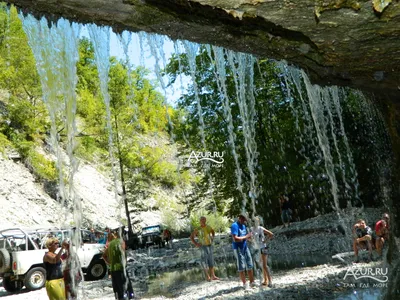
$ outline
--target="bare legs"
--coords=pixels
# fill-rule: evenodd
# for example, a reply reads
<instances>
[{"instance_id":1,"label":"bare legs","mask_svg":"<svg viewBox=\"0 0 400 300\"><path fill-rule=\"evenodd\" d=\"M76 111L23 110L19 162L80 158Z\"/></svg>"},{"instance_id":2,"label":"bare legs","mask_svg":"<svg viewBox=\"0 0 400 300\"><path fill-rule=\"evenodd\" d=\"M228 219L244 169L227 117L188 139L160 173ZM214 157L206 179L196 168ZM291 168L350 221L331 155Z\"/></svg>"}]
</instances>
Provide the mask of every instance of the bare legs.
<instances>
[{"instance_id":1,"label":"bare legs","mask_svg":"<svg viewBox=\"0 0 400 300\"><path fill-rule=\"evenodd\" d=\"M368 245L367 246L369 253L369 259L373 258L372 257L372 249L371 236L367 235L366 236L362 236L364 237L354 239L353 246L353 248L355 256L355 261L358 262L358 248L360 247L360 243L364 242Z\"/></svg>"},{"instance_id":2,"label":"bare legs","mask_svg":"<svg viewBox=\"0 0 400 300\"><path fill-rule=\"evenodd\" d=\"M261 257L262 265L263 275L263 279L264 279L262 284L264 285L268 285L270 282L272 285L272 281L268 268L267 263L268 255L263 255L262 253Z\"/></svg>"},{"instance_id":3,"label":"bare legs","mask_svg":"<svg viewBox=\"0 0 400 300\"><path fill-rule=\"evenodd\" d=\"M209 270L210 268L211 280L218 280L221 278L218 278L215 274L214 267L210 267Z\"/></svg>"},{"instance_id":4,"label":"bare legs","mask_svg":"<svg viewBox=\"0 0 400 300\"><path fill-rule=\"evenodd\" d=\"M254 279L253 270L248 270L247 272L248 274L250 283L253 283L254 281ZM244 285L246 282L246 280L245 271L240 271L239 274L241 280Z\"/></svg>"},{"instance_id":5,"label":"bare legs","mask_svg":"<svg viewBox=\"0 0 400 300\"><path fill-rule=\"evenodd\" d=\"M379 256L382 256L382 252L384 244L384 240L385 241L383 237L378 237L380 238L376 239L375 246L376 246L376 250Z\"/></svg>"},{"instance_id":6,"label":"bare legs","mask_svg":"<svg viewBox=\"0 0 400 300\"><path fill-rule=\"evenodd\" d=\"M208 269L204 269L206 276L207 281L214 280L218 280L221 278L218 278L215 274L215 272L214 267L209 267Z\"/></svg>"}]
</instances>

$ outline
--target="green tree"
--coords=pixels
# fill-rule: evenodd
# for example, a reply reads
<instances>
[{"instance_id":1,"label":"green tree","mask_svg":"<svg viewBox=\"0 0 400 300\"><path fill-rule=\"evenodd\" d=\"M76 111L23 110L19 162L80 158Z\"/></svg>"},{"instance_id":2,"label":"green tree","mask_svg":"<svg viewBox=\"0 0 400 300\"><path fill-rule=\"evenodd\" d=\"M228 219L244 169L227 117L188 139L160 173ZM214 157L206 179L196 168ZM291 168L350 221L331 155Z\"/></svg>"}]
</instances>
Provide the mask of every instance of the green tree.
<instances>
[{"instance_id":1,"label":"green tree","mask_svg":"<svg viewBox=\"0 0 400 300\"><path fill-rule=\"evenodd\" d=\"M16 9L12 5L8 13L5 4L1 4L0 9L0 89L6 90L8 95L2 99L6 107L0 121L0 130L11 140L17 143L26 140L39 140L44 136L47 125L47 113L44 105L41 99L41 89L33 55L29 45Z\"/></svg>"},{"instance_id":2,"label":"green tree","mask_svg":"<svg viewBox=\"0 0 400 300\"><path fill-rule=\"evenodd\" d=\"M248 109L253 96L255 108L254 119L255 140L257 145L257 163L254 167L257 189L256 209L270 225L280 223L278 195L286 192L293 203L298 217L302 219L313 216L317 213L326 213L333 209L332 185L329 176L335 176L337 186L339 206L344 208L349 204L372 203L366 199L359 201L358 196L365 197L365 191L379 191L379 184L365 184L366 178L371 179L371 172L363 172L364 187L358 187L357 176L357 169L364 170L372 167L379 151L372 145L363 150L372 135L371 131L364 140L361 133L369 122L366 117L365 107L360 107L360 103L366 102L349 89L339 90L338 94L334 88L324 90L315 88L316 97L322 97L315 103L308 96L305 83L301 76L278 66L273 61L263 60L255 61L254 66L243 66L240 61L243 56L227 51L216 51L203 45L196 54L195 63L195 80L178 101L178 109L174 119L176 139L183 144L180 150L182 155L188 157L192 151L225 151L223 168L207 168L199 163L191 166L202 178L197 187L198 196L192 201L199 204L211 192L217 207L221 212L223 200L234 199L231 204L229 214L234 215L242 209L243 197L247 202L246 210L251 211L249 191L250 191L251 172L248 167L245 146L244 125L237 99L243 95L247 96L244 104ZM172 57L166 69L172 84L180 74L191 76L193 70L187 54ZM320 146L321 137L316 133L319 126L327 135L324 147L330 148L332 174L329 175L326 166L327 159ZM238 192L236 168L240 168L243 194ZM349 148L355 153L354 165ZM227 114L227 102L232 116ZM359 115L359 118L350 118L351 114ZM204 142L207 149L204 149L202 132L204 132ZM204 123L203 127L200 121L200 113ZM289 80L288 76L293 76L294 80ZM340 102L340 109L335 101ZM232 153L236 153L237 161ZM380 130L378 135L384 134ZM315 105L319 105L318 111Z\"/></svg>"}]
</instances>

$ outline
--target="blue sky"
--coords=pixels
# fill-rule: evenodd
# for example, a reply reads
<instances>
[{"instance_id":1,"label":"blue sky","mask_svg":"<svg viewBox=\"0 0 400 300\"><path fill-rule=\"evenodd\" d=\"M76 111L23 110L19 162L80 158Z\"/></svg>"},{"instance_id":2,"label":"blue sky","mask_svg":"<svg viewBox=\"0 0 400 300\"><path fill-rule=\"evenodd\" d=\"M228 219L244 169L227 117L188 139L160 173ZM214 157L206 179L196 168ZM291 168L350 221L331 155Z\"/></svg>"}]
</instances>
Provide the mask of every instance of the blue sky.
<instances>
[{"instance_id":1,"label":"blue sky","mask_svg":"<svg viewBox=\"0 0 400 300\"><path fill-rule=\"evenodd\" d=\"M166 99L169 104L175 105L182 92L186 87L188 83L188 78L184 78L181 84L181 80L177 80L173 86L166 88L165 93L157 78L155 70L156 68L156 60L147 45L147 39L142 44L143 51L141 51L139 34L135 33L131 33L131 40L129 44L128 52L129 60L133 67L144 65L145 68L151 71L149 78L158 82L158 86L157 90L161 93L166 95ZM110 55L125 60L125 55L121 41L115 33L111 29L110 40ZM165 62L167 63L172 54L175 53L174 44L168 37L157 36L159 42L160 41L162 45L162 49L156 49L160 55L164 54ZM84 36L89 37L89 35L86 27L84 25L81 35ZM164 64L162 58L159 62L159 67L163 68ZM125 32L123 34L124 38L128 37L129 33ZM167 84L166 77L163 83Z\"/></svg>"}]
</instances>

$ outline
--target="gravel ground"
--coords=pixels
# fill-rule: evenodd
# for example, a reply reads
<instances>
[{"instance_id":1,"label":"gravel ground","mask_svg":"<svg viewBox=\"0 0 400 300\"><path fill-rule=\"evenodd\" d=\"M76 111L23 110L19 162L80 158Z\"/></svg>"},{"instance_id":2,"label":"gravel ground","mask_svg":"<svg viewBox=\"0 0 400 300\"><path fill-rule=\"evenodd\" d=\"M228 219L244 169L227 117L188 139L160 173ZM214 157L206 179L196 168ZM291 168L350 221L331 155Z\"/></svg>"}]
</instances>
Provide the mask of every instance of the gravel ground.
<instances>
[{"instance_id":1,"label":"gravel ground","mask_svg":"<svg viewBox=\"0 0 400 300\"><path fill-rule=\"evenodd\" d=\"M207 282L197 282L181 281L175 282L166 289L158 296L148 296L138 293L137 299L164 299L168 298L185 300L196 299L293 299L353 299L348 295L354 295L355 291L360 299L367 299L361 295L373 292L369 299L379 299L379 295L384 291L384 285L371 290L375 282L362 281L358 282L351 277L344 278L347 271L351 266L358 268L368 268L382 267L382 262L373 262L368 264L362 263L355 265L341 265L327 264L304 268L300 268L284 271L272 272L274 288L260 287L245 291L239 282L237 277L223 278L219 281ZM79 292L79 299L89 299L93 300L98 299L110 300L114 299L112 294L111 281L107 278L93 282L82 282ZM2 299L23 300L38 300L47 299L46 293L45 289L32 292L28 292L24 289L18 294L11 295L0 286L0 296ZM363 282L364 286L360 283Z\"/></svg>"}]
</instances>

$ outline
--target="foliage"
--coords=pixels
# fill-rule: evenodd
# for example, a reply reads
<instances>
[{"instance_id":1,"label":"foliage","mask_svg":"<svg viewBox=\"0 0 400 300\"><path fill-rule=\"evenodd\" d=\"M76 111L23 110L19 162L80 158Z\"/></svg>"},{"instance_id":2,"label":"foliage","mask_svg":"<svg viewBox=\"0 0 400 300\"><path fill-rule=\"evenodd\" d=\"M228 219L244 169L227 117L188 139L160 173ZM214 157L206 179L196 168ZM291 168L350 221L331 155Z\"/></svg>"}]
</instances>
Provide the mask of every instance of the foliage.
<instances>
[{"instance_id":1,"label":"foliage","mask_svg":"<svg viewBox=\"0 0 400 300\"><path fill-rule=\"evenodd\" d=\"M156 134L162 136L166 134L167 123L166 110L173 116L173 108L165 106L163 97L147 77L148 71L140 67L129 71L125 63L113 57L110 61L109 88L112 130L114 140L112 150L119 161L127 183L127 199L134 203L136 198L145 195L151 181L171 188L181 184L180 177L184 185L190 181L190 174L180 175L174 162L166 161L164 153L168 147L143 144L141 137ZM49 120L46 108L41 98L41 87L35 64L35 60L29 45L16 9L12 7L9 12L3 3L0 10L0 89L6 90L5 97L1 98L0 138L2 147L10 144L18 150L26 163L32 171L40 179L52 180L56 178L54 164L33 149L42 145L49 133ZM76 155L89 161L100 162L110 168L112 163L109 159L109 132L106 126L106 109L101 92L93 45L85 36L79 43L79 60L77 64L77 102L78 146L75 150ZM62 115L57 115L57 122L61 146L67 142L64 132Z\"/></svg>"},{"instance_id":2,"label":"foliage","mask_svg":"<svg viewBox=\"0 0 400 300\"><path fill-rule=\"evenodd\" d=\"M168 160L171 155L170 146L158 145L158 139L165 139L167 124L166 109L173 116L173 109L165 106L163 97L146 77L148 71L141 67L129 70L125 63L113 57L110 59L109 86L111 125L113 140L112 150L118 162L119 168L118 172L126 200L137 209L143 209L144 200L151 196L151 185L158 184L168 188L189 184L191 177L187 172L180 173L177 169L176 163ZM80 58L78 66L78 115L81 126L80 143L77 153L85 157L94 157L97 153L111 167L111 162L108 158L109 138L109 131L106 127L106 109L99 89L100 85L97 78L93 47L87 39L82 39L80 46ZM173 213L168 210L164 210L163 215L169 216Z\"/></svg>"},{"instance_id":3,"label":"foliage","mask_svg":"<svg viewBox=\"0 0 400 300\"><path fill-rule=\"evenodd\" d=\"M44 105L40 99L41 91L38 75L36 71L35 62L32 52L28 45L26 36L23 30L21 21L18 17L17 11L13 6L8 13L2 3L0 11L0 89L7 90L9 96L3 100L7 108L0 121L0 130L6 135L8 139L16 143L25 140L36 140L41 138L45 132L47 115Z\"/></svg>"},{"instance_id":4,"label":"foliage","mask_svg":"<svg viewBox=\"0 0 400 300\"><path fill-rule=\"evenodd\" d=\"M20 154L24 160L27 166L39 179L44 180L53 181L57 179L57 173L55 165L55 162L48 159L40 153L35 149L36 146L34 142L28 141L24 141L17 144L18 148L17 149Z\"/></svg>"},{"instance_id":5,"label":"foliage","mask_svg":"<svg viewBox=\"0 0 400 300\"><path fill-rule=\"evenodd\" d=\"M5 135L0 132L0 153L3 153L4 154L6 149L12 145L10 141L9 141Z\"/></svg>"},{"instance_id":6,"label":"foliage","mask_svg":"<svg viewBox=\"0 0 400 300\"><path fill-rule=\"evenodd\" d=\"M48 127L48 115L41 99L41 89L33 55L27 42L27 38L23 30L21 21L18 17L17 10L12 6L8 12L2 3L0 11L0 89L7 90L8 96L3 98L4 110L1 114L0 125L0 135L2 140L1 145L12 144L20 153L26 164L39 179L55 180L56 176L56 171L53 163L34 150L36 146L41 144Z\"/></svg>"},{"instance_id":7,"label":"foliage","mask_svg":"<svg viewBox=\"0 0 400 300\"><path fill-rule=\"evenodd\" d=\"M163 210L162 213L162 222L164 226L170 230L173 236L178 236L183 233L189 233L190 231L190 225L188 221L188 219L180 218L179 217L176 212L169 210Z\"/></svg>"},{"instance_id":8,"label":"foliage","mask_svg":"<svg viewBox=\"0 0 400 300\"><path fill-rule=\"evenodd\" d=\"M216 232L226 232L230 226L229 219L221 213L217 212L213 213L207 211L203 209L204 210L193 211L190 216L190 221L192 229L197 228L200 226L200 217L204 216L207 220L207 225L211 226L214 230Z\"/></svg>"},{"instance_id":9,"label":"foliage","mask_svg":"<svg viewBox=\"0 0 400 300\"><path fill-rule=\"evenodd\" d=\"M212 192L218 211L222 212L222 204L225 199L234 199L227 214L234 215L243 209L252 212L250 178L255 177L256 196L254 200L256 211L270 224L280 224L280 205L277 197L283 192L288 195L298 218L302 219L331 211L335 205L342 207L364 203L371 205L380 204L375 200L370 201L370 195L377 195L382 188L378 174L367 170L380 170L381 175L391 156L390 151L378 148L370 141L385 134L382 126L377 130L366 132L372 118L380 117L374 112L368 111L365 99L349 89L321 89L314 87L315 95L310 98L306 91L306 83L300 76L277 66L273 61L255 59L254 64L244 64L245 56L225 50L219 52L207 46L201 46L195 54L195 62L191 61L192 53L172 57L166 69L172 84L179 75L192 76L196 79L179 100L174 122L177 141L183 144L180 155L188 157L192 151L224 151L224 161L222 169L199 163L190 166L198 174L203 174L201 181L196 186L196 194L192 199L191 209L199 205L202 199ZM256 147L256 162L249 169L248 146L250 141L244 129L246 122L253 124ZM337 199L332 194L332 181L337 187ZM238 188L238 179L242 181L242 194ZM242 108L250 112L249 117L243 114ZM382 157L379 152L383 153L389 157L386 161ZM197 71L193 75L193 63ZM254 98L254 110L250 100ZM359 182L356 177L362 172ZM289 80L288 76L293 76L294 80ZM200 123L200 113L204 124ZM323 149L329 149L329 154ZM237 169L241 172L240 178Z\"/></svg>"},{"instance_id":10,"label":"foliage","mask_svg":"<svg viewBox=\"0 0 400 300\"><path fill-rule=\"evenodd\" d=\"M57 172L55 166L55 162L47 159L41 154L33 150L32 150L28 152L28 156L25 162L29 165L27 166L33 169L34 174L36 174L39 178L51 181L55 181L57 178Z\"/></svg>"},{"instance_id":11,"label":"foliage","mask_svg":"<svg viewBox=\"0 0 400 300\"><path fill-rule=\"evenodd\" d=\"M75 154L90 161L102 162L109 170L115 162L110 160L110 149L117 161L126 199L135 206L140 206L143 200L150 196L150 185L155 184L170 188L186 188L193 183L194 189L169 211L165 211L165 222L171 225L177 213L188 214L183 208L188 208L194 225L200 213L208 216L210 224L222 231L227 225L226 215L234 215L243 209L252 212L252 198L256 209L269 224L280 223L278 194L287 193L298 216L302 219L333 210L333 201L337 206L360 205L377 206L383 204L377 196L389 186L391 177L390 168L392 156L384 126L377 111L368 110L364 104L368 102L359 93L346 89L321 89L314 87L317 101L308 95L305 88L309 83L269 60L251 60L248 56L209 46L201 46L197 52L173 56L164 71L173 83L179 75L192 76L195 80L179 100L177 109L167 106L154 84L147 77L148 71L141 67L129 69L126 63L114 57L110 58L109 85L111 128L107 128L107 115L95 61L93 44L85 37L79 43L79 60L77 64L77 117L79 146L75 149ZM0 95L0 152L9 145L18 150L25 161L40 179L55 180L56 169L52 163L34 149L45 143L49 130L48 114L41 98L41 89L34 59L15 8L7 9L4 3L0 6L0 89L6 91ZM172 126L181 161L186 161L191 151L217 151L224 154L222 167L200 161L182 167L167 157L172 156L170 146L157 143L159 137L165 138ZM63 117L59 115L57 121L61 145L67 142L64 134ZM324 97L328 94L340 103L340 108L334 103L328 103ZM337 198L332 195L333 181L337 190ZM249 134L245 129L248 124L255 131ZM256 146L249 152L249 146L253 142ZM255 157L253 163L248 159L251 154ZM378 136L383 139L381 143L376 142ZM167 113L173 122L168 124ZM371 124L371 120L377 120L378 124ZM204 204L203 199L213 199ZM250 185L254 178L255 186ZM253 198L250 191L256 194Z\"/></svg>"}]
</instances>

